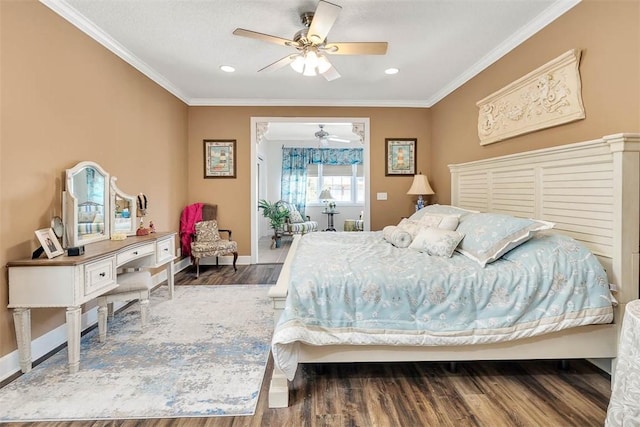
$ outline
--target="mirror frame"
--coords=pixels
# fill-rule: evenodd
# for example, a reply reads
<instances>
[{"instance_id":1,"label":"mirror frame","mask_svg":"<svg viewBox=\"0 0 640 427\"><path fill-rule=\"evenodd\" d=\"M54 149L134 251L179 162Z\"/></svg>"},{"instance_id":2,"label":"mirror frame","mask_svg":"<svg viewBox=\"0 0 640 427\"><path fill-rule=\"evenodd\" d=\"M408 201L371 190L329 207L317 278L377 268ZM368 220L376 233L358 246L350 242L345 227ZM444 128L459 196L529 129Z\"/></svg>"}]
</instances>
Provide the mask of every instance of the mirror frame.
<instances>
[{"instance_id":1,"label":"mirror frame","mask_svg":"<svg viewBox=\"0 0 640 427\"><path fill-rule=\"evenodd\" d=\"M74 246L81 246L90 243L110 239L110 220L111 214L110 199L110 175L97 163L90 161L82 161L71 168L66 170L66 175L65 186L66 190L63 194L63 219L65 226L65 247ZM103 212L104 228L102 233L98 234L92 234L91 237L82 237L78 232L78 199L73 192L73 177L84 169L93 168L104 177L104 187L103 191L104 197Z\"/></svg>"},{"instance_id":2,"label":"mirror frame","mask_svg":"<svg viewBox=\"0 0 640 427\"><path fill-rule=\"evenodd\" d=\"M128 236L135 235L138 227L137 220L137 203L135 197L127 194L120 190L116 183L117 178L112 175L110 185L110 200L111 208L110 213L111 227L110 232L112 235L116 233L124 233ZM128 201L131 223L130 229L120 231L116 230L116 199L117 197Z\"/></svg>"}]
</instances>

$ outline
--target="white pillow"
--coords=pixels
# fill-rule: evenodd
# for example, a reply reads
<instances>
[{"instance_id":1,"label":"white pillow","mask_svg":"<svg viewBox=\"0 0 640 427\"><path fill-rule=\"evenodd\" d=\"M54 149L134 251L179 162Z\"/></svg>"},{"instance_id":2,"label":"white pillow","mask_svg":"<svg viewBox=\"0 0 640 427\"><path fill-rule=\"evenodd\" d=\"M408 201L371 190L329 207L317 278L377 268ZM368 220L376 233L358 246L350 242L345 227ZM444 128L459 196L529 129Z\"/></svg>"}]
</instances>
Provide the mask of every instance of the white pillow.
<instances>
[{"instance_id":1,"label":"white pillow","mask_svg":"<svg viewBox=\"0 0 640 427\"><path fill-rule=\"evenodd\" d=\"M456 230L459 222L459 215L429 214L425 214L417 221L423 226L430 227L434 227L449 230Z\"/></svg>"},{"instance_id":2,"label":"white pillow","mask_svg":"<svg viewBox=\"0 0 640 427\"><path fill-rule=\"evenodd\" d=\"M480 211L471 210L458 207L450 205L444 205L435 204L431 205L428 205L412 214L409 219L415 220L419 220L423 215L428 214L444 214L446 215L451 214L455 215L462 216L472 213L477 213Z\"/></svg>"},{"instance_id":3,"label":"white pillow","mask_svg":"<svg viewBox=\"0 0 640 427\"><path fill-rule=\"evenodd\" d=\"M520 218L514 217L509 215L492 213L467 214L456 230L466 235L456 250L464 255L477 262L483 267L487 264L493 262L512 249L529 240L537 232L553 228L554 224L546 221Z\"/></svg>"},{"instance_id":4,"label":"white pillow","mask_svg":"<svg viewBox=\"0 0 640 427\"><path fill-rule=\"evenodd\" d=\"M412 242L409 248L424 252L430 255L446 257L451 257L454 251L464 236L461 232L437 228L426 228L419 233Z\"/></svg>"},{"instance_id":5,"label":"white pillow","mask_svg":"<svg viewBox=\"0 0 640 427\"><path fill-rule=\"evenodd\" d=\"M412 236L407 232L403 230L396 226L390 225L383 228L383 236L385 240L399 248L408 248L412 241Z\"/></svg>"}]
</instances>

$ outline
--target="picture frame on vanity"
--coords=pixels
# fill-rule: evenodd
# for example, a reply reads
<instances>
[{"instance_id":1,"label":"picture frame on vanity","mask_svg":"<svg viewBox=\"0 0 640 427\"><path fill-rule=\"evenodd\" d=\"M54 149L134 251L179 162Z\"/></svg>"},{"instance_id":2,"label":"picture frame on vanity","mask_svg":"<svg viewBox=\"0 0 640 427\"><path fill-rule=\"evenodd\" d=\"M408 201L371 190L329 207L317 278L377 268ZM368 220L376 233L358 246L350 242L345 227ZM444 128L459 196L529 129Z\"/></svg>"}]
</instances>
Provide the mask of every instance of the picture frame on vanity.
<instances>
[{"instance_id":1,"label":"picture frame on vanity","mask_svg":"<svg viewBox=\"0 0 640 427\"><path fill-rule=\"evenodd\" d=\"M204 178L236 178L236 140L203 140L204 156Z\"/></svg>"},{"instance_id":2,"label":"picture frame on vanity","mask_svg":"<svg viewBox=\"0 0 640 427\"><path fill-rule=\"evenodd\" d=\"M416 174L416 161L417 138L385 138L385 176L412 176Z\"/></svg>"},{"instance_id":3,"label":"picture frame on vanity","mask_svg":"<svg viewBox=\"0 0 640 427\"><path fill-rule=\"evenodd\" d=\"M43 228L45 229L36 230L35 233L42 248L49 259L65 254L61 245L52 228Z\"/></svg>"}]
</instances>

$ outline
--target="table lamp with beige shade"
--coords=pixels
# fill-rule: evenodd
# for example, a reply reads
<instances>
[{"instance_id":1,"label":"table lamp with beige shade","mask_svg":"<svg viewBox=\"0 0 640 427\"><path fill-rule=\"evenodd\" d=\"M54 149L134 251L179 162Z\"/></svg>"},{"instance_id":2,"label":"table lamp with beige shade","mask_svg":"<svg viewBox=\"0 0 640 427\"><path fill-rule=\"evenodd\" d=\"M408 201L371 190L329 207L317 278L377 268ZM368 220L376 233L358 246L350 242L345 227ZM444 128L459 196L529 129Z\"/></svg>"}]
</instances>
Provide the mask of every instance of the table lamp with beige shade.
<instances>
[{"instance_id":1,"label":"table lamp with beige shade","mask_svg":"<svg viewBox=\"0 0 640 427\"><path fill-rule=\"evenodd\" d=\"M435 194L428 181L427 176L420 173L415 175L411 186L407 193L409 195L418 195L416 207L416 211L422 209L424 206L424 202L423 195L431 195Z\"/></svg>"}]
</instances>

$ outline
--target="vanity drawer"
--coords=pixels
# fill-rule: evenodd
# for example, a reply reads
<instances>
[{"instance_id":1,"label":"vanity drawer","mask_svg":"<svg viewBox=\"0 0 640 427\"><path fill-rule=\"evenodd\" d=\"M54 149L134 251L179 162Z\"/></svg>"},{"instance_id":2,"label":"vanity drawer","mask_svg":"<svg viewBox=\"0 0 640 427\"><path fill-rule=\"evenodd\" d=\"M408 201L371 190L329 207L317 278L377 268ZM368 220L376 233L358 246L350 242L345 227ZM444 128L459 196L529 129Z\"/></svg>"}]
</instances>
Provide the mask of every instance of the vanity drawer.
<instances>
[{"instance_id":1,"label":"vanity drawer","mask_svg":"<svg viewBox=\"0 0 640 427\"><path fill-rule=\"evenodd\" d=\"M84 294L88 295L92 293L115 283L116 272L115 261L115 257L105 259L87 264L85 267Z\"/></svg>"},{"instance_id":2,"label":"vanity drawer","mask_svg":"<svg viewBox=\"0 0 640 427\"><path fill-rule=\"evenodd\" d=\"M157 247L156 257L156 261L158 264L166 262L174 258L174 238L173 237L159 241L156 243Z\"/></svg>"},{"instance_id":3,"label":"vanity drawer","mask_svg":"<svg viewBox=\"0 0 640 427\"><path fill-rule=\"evenodd\" d=\"M121 266L126 263L135 259L154 253L154 243L152 242L147 244L135 247L121 252L117 254L117 265Z\"/></svg>"}]
</instances>

